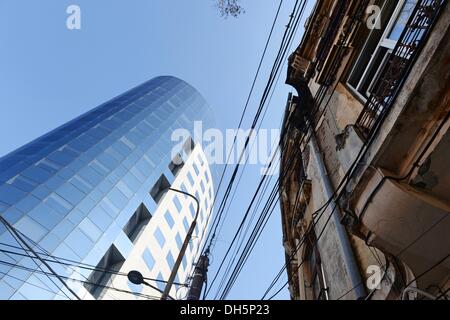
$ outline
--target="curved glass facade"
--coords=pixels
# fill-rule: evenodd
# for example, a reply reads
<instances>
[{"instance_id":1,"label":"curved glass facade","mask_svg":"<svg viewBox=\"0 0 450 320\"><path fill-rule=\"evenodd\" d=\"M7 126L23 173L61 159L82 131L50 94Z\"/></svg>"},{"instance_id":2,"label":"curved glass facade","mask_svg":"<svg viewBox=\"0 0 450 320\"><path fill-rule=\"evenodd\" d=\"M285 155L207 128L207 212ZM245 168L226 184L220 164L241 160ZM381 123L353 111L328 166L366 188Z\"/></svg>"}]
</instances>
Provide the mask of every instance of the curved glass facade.
<instances>
[{"instance_id":1,"label":"curved glass facade","mask_svg":"<svg viewBox=\"0 0 450 320\"><path fill-rule=\"evenodd\" d=\"M172 149L176 143L171 140L173 129L184 128L193 133L194 121L201 121L204 128L212 127L213 123L212 113L206 102L196 90L183 81L173 77L163 76L151 80L107 102L0 159L0 215L13 226L40 255L47 258L60 276L69 278L73 276L73 270L61 263L56 263L53 257L68 259L73 262L82 262L88 265L98 266L111 256L116 268L120 270L117 251L125 260L130 253L139 230L138 226L147 223L158 209L157 195L150 192L160 182L162 174L170 185L176 179L176 171L170 168ZM64 289L55 277L48 277L38 266L25 252L4 225L0 223L0 299L43 299L66 298L70 293ZM94 284L92 270L79 269L77 272ZM146 253L145 260L147 264L154 264L157 259ZM169 217L169 224L175 223ZM204 193L211 192L212 187Z\"/></svg>"}]
</instances>

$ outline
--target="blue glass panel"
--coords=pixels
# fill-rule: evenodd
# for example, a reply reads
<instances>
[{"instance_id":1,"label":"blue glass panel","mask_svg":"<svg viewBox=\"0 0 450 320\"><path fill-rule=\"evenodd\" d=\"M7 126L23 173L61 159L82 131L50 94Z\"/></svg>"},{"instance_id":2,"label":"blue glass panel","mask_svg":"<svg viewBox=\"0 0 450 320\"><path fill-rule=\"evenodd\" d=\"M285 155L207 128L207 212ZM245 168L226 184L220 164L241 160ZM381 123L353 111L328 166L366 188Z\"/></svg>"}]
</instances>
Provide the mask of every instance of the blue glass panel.
<instances>
[{"instance_id":1,"label":"blue glass panel","mask_svg":"<svg viewBox=\"0 0 450 320\"><path fill-rule=\"evenodd\" d=\"M22 198L26 195L26 193L10 185L4 184L0 186L0 201L1 201L7 204L12 205L19 201Z\"/></svg>"},{"instance_id":2,"label":"blue glass panel","mask_svg":"<svg viewBox=\"0 0 450 320\"><path fill-rule=\"evenodd\" d=\"M166 282L165 284L164 279L161 273L159 273L157 277L158 282L156 282L157 287L162 291L165 289Z\"/></svg>"},{"instance_id":3,"label":"blue glass panel","mask_svg":"<svg viewBox=\"0 0 450 320\"><path fill-rule=\"evenodd\" d=\"M87 255L92 247L93 243L79 228L75 228L66 239L65 242L78 256L83 257Z\"/></svg>"},{"instance_id":4,"label":"blue glass panel","mask_svg":"<svg viewBox=\"0 0 450 320\"><path fill-rule=\"evenodd\" d=\"M98 185L101 181L103 179L101 175L99 174L94 170L90 167L88 166L80 170L79 175L85 180L93 186L94 186Z\"/></svg>"},{"instance_id":5,"label":"blue glass panel","mask_svg":"<svg viewBox=\"0 0 450 320\"><path fill-rule=\"evenodd\" d=\"M187 264L186 256L184 256L182 260L182 266L184 270L186 270Z\"/></svg>"},{"instance_id":6,"label":"blue glass panel","mask_svg":"<svg viewBox=\"0 0 450 320\"><path fill-rule=\"evenodd\" d=\"M170 270L171 268L171 271L174 266L175 264L175 259L172 253L172 251L169 251L167 255L166 256L166 260L168 264Z\"/></svg>"},{"instance_id":7,"label":"blue glass panel","mask_svg":"<svg viewBox=\"0 0 450 320\"><path fill-rule=\"evenodd\" d=\"M67 166L69 164L74 160L75 156L70 154L67 152L55 151L54 153L50 154L47 158L52 161L58 164L63 166Z\"/></svg>"},{"instance_id":8,"label":"blue glass panel","mask_svg":"<svg viewBox=\"0 0 450 320\"><path fill-rule=\"evenodd\" d=\"M190 171L189 171L187 175L188 177L188 179L192 187L195 183L195 182L192 175Z\"/></svg>"},{"instance_id":9,"label":"blue glass panel","mask_svg":"<svg viewBox=\"0 0 450 320\"><path fill-rule=\"evenodd\" d=\"M189 230L190 226L187 220L186 215L183 219L183 225L186 232Z\"/></svg>"},{"instance_id":10,"label":"blue glass panel","mask_svg":"<svg viewBox=\"0 0 450 320\"><path fill-rule=\"evenodd\" d=\"M32 218L37 222L49 230L52 230L61 220L61 216L48 206L44 203L40 203L40 204L28 213L28 216Z\"/></svg>"},{"instance_id":11,"label":"blue glass panel","mask_svg":"<svg viewBox=\"0 0 450 320\"><path fill-rule=\"evenodd\" d=\"M116 186L128 199L132 197L134 193L133 192L126 184L120 181L121 182L118 182Z\"/></svg>"},{"instance_id":12,"label":"blue glass panel","mask_svg":"<svg viewBox=\"0 0 450 320\"><path fill-rule=\"evenodd\" d=\"M190 214L191 214L191 218L194 218L196 214L196 208L194 208L194 204L191 202L189 206ZM199 199L199 197L195 197L198 199Z\"/></svg>"},{"instance_id":13,"label":"blue glass panel","mask_svg":"<svg viewBox=\"0 0 450 320\"><path fill-rule=\"evenodd\" d=\"M45 200L46 205L47 204L51 207L57 212L63 215L67 214L73 207L70 203L63 198L58 195L53 193Z\"/></svg>"},{"instance_id":14,"label":"blue glass panel","mask_svg":"<svg viewBox=\"0 0 450 320\"><path fill-rule=\"evenodd\" d=\"M197 177L200 173L198 167L194 162L193 165L194 166L192 166L195 172L195 173Z\"/></svg>"},{"instance_id":15,"label":"blue glass panel","mask_svg":"<svg viewBox=\"0 0 450 320\"><path fill-rule=\"evenodd\" d=\"M183 244L183 242L179 233L177 233L175 240L176 240L177 246L177 247L180 251Z\"/></svg>"},{"instance_id":16,"label":"blue glass panel","mask_svg":"<svg viewBox=\"0 0 450 320\"><path fill-rule=\"evenodd\" d=\"M28 192L32 191L37 185L37 183L32 180L20 175L18 176L16 176L13 181L10 182L10 184L19 189L23 191Z\"/></svg>"},{"instance_id":17,"label":"blue glass panel","mask_svg":"<svg viewBox=\"0 0 450 320\"><path fill-rule=\"evenodd\" d=\"M51 173L35 166L32 166L22 172L23 175L37 182L41 183L45 181L51 177Z\"/></svg>"},{"instance_id":18,"label":"blue glass panel","mask_svg":"<svg viewBox=\"0 0 450 320\"><path fill-rule=\"evenodd\" d=\"M175 196L173 199L173 201L176 207L178 212L181 213L182 211L182 206L180 201L178 197L179 196Z\"/></svg>"},{"instance_id":19,"label":"blue glass panel","mask_svg":"<svg viewBox=\"0 0 450 320\"><path fill-rule=\"evenodd\" d=\"M56 175L53 176L53 177L46 182L46 186L51 189L54 190L61 186L65 181L65 180Z\"/></svg>"},{"instance_id":20,"label":"blue glass panel","mask_svg":"<svg viewBox=\"0 0 450 320\"><path fill-rule=\"evenodd\" d=\"M74 209L67 215L66 219L67 219L72 222L72 223L76 225L80 223L85 216L85 214L79 210L78 209Z\"/></svg>"},{"instance_id":21,"label":"blue glass panel","mask_svg":"<svg viewBox=\"0 0 450 320\"><path fill-rule=\"evenodd\" d=\"M44 185L41 185L36 188L36 189L32 191L32 194L36 196L37 197L42 200L46 198L51 192L51 189L50 189Z\"/></svg>"},{"instance_id":22,"label":"blue glass panel","mask_svg":"<svg viewBox=\"0 0 450 320\"><path fill-rule=\"evenodd\" d=\"M134 192L137 192L139 189L141 185L139 181L133 174L129 173L128 174L124 176L123 180L128 187Z\"/></svg>"},{"instance_id":23,"label":"blue glass panel","mask_svg":"<svg viewBox=\"0 0 450 320\"><path fill-rule=\"evenodd\" d=\"M143 285L136 285L129 281L127 283L130 290L131 291L137 293L141 293L143 288Z\"/></svg>"},{"instance_id":24,"label":"blue glass panel","mask_svg":"<svg viewBox=\"0 0 450 320\"><path fill-rule=\"evenodd\" d=\"M25 213L21 212L13 207L12 207L0 214L11 224L13 224L17 222L24 214Z\"/></svg>"},{"instance_id":25,"label":"blue glass panel","mask_svg":"<svg viewBox=\"0 0 450 320\"><path fill-rule=\"evenodd\" d=\"M150 251L147 249L145 249L142 256L147 266L150 271L152 270L155 264L155 260L152 255Z\"/></svg>"},{"instance_id":26,"label":"blue glass panel","mask_svg":"<svg viewBox=\"0 0 450 320\"><path fill-rule=\"evenodd\" d=\"M30 195L29 195L17 203L16 203L15 207L22 211L23 212L28 212L40 203L40 200L37 198Z\"/></svg>"},{"instance_id":27,"label":"blue glass panel","mask_svg":"<svg viewBox=\"0 0 450 320\"><path fill-rule=\"evenodd\" d=\"M108 199L118 208L121 209L125 206L128 201L128 200L124 195L123 193L118 190L120 189L114 188L113 188L108 195Z\"/></svg>"},{"instance_id":28,"label":"blue glass panel","mask_svg":"<svg viewBox=\"0 0 450 320\"><path fill-rule=\"evenodd\" d=\"M100 237L102 233L100 229L88 218L86 218L79 224L79 228L90 238L92 242L96 242Z\"/></svg>"},{"instance_id":29,"label":"blue glass panel","mask_svg":"<svg viewBox=\"0 0 450 320\"><path fill-rule=\"evenodd\" d=\"M93 210L89 217L94 224L101 230L104 232L105 231L106 231L111 224L112 222L112 218L100 207L98 207L94 210Z\"/></svg>"},{"instance_id":30,"label":"blue glass panel","mask_svg":"<svg viewBox=\"0 0 450 320\"><path fill-rule=\"evenodd\" d=\"M56 249L56 248L60 243L60 239L53 234L52 233L48 233L39 243L40 247L41 247L47 251L51 252L52 251Z\"/></svg>"},{"instance_id":31,"label":"blue glass panel","mask_svg":"<svg viewBox=\"0 0 450 320\"><path fill-rule=\"evenodd\" d=\"M54 229L53 227L52 233L58 237L59 239L64 240L75 227L75 225L71 222L70 221L65 219L66 220L62 220Z\"/></svg>"},{"instance_id":32,"label":"blue glass panel","mask_svg":"<svg viewBox=\"0 0 450 320\"><path fill-rule=\"evenodd\" d=\"M93 209L96 204L91 198L87 197L85 197L79 204L77 207L79 209L83 212L87 214Z\"/></svg>"},{"instance_id":33,"label":"blue glass panel","mask_svg":"<svg viewBox=\"0 0 450 320\"><path fill-rule=\"evenodd\" d=\"M206 191L205 186L203 180L201 180L200 185L202 193L205 193L205 189Z\"/></svg>"},{"instance_id":34,"label":"blue glass panel","mask_svg":"<svg viewBox=\"0 0 450 320\"><path fill-rule=\"evenodd\" d=\"M155 237L158 242L159 246L162 248L163 248L166 240L163 234L159 228L157 228L154 234Z\"/></svg>"},{"instance_id":35,"label":"blue glass panel","mask_svg":"<svg viewBox=\"0 0 450 320\"><path fill-rule=\"evenodd\" d=\"M70 183L66 183L60 187L57 191L58 196L59 195L69 202L73 205L75 205L79 203L85 196L85 195L71 184Z\"/></svg>"},{"instance_id":36,"label":"blue glass panel","mask_svg":"<svg viewBox=\"0 0 450 320\"><path fill-rule=\"evenodd\" d=\"M175 222L171 215L169 211L168 210L165 214L165 219L167 223L168 224L170 229L172 229L175 223Z\"/></svg>"},{"instance_id":37,"label":"blue glass panel","mask_svg":"<svg viewBox=\"0 0 450 320\"><path fill-rule=\"evenodd\" d=\"M47 232L47 230L42 226L38 223L36 222L32 219L26 216L23 216L15 225L16 228L20 231L25 234L34 241L36 242L40 241Z\"/></svg>"},{"instance_id":38,"label":"blue glass panel","mask_svg":"<svg viewBox=\"0 0 450 320\"><path fill-rule=\"evenodd\" d=\"M86 183L86 181L77 176L74 176L70 181L70 183L74 185L77 188L86 194L87 194L92 191L92 187L90 184Z\"/></svg>"},{"instance_id":39,"label":"blue glass panel","mask_svg":"<svg viewBox=\"0 0 450 320\"><path fill-rule=\"evenodd\" d=\"M12 288L12 287L3 281L0 281L0 299L2 300L6 300L10 298L16 290Z\"/></svg>"}]
</instances>

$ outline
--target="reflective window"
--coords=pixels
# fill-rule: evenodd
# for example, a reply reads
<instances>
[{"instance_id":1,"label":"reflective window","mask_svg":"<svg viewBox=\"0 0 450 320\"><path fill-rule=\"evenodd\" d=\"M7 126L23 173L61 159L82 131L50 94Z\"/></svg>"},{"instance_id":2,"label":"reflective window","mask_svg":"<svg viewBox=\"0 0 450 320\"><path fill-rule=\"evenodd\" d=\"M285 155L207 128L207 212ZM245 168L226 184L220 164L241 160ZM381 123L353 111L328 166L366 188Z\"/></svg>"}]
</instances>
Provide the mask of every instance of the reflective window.
<instances>
[{"instance_id":1,"label":"reflective window","mask_svg":"<svg viewBox=\"0 0 450 320\"><path fill-rule=\"evenodd\" d=\"M188 222L186 215L183 219L183 225L186 232L189 230L190 226Z\"/></svg>"},{"instance_id":2,"label":"reflective window","mask_svg":"<svg viewBox=\"0 0 450 320\"><path fill-rule=\"evenodd\" d=\"M19 189L23 191L28 192L32 191L38 184L34 181L24 176L18 175L17 176L9 180L8 183Z\"/></svg>"},{"instance_id":3,"label":"reflective window","mask_svg":"<svg viewBox=\"0 0 450 320\"><path fill-rule=\"evenodd\" d=\"M58 195L59 195L69 202L73 205L75 205L79 203L85 196L85 195L71 184L69 183L65 183L56 191Z\"/></svg>"},{"instance_id":4,"label":"reflective window","mask_svg":"<svg viewBox=\"0 0 450 320\"><path fill-rule=\"evenodd\" d=\"M45 228L35 221L27 216L23 216L15 225L16 228L20 231L25 234L34 241L36 242L40 241L47 232Z\"/></svg>"},{"instance_id":5,"label":"reflective window","mask_svg":"<svg viewBox=\"0 0 450 320\"><path fill-rule=\"evenodd\" d=\"M195 208L193 203L191 202L189 206L190 214L191 214L191 218L194 218L196 214L196 208Z\"/></svg>"},{"instance_id":6,"label":"reflective window","mask_svg":"<svg viewBox=\"0 0 450 320\"><path fill-rule=\"evenodd\" d=\"M182 260L182 266L185 271L187 267L187 262L186 257L185 255Z\"/></svg>"},{"instance_id":7,"label":"reflective window","mask_svg":"<svg viewBox=\"0 0 450 320\"><path fill-rule=\"evenodd\" d=\"M195 172L195 175L198 176L199 176L200 173L198 167L196 163L193 163L193 166L192 166Z\"/></svg>"},{"instance_id":8,"label":"reflective window","mask_svg":"<svg viewBox=\"0 0 450 320\"><path fill-rule=\"evenodd\" d=\"M199 154L197 158L201 166L204 166L204 162L202 156Z\"/></svg>"},{"instance_id":9,"label":"reflective window","mask_svg":"<svg viewBox=\"0 0 450 320\"><path fill-rule=\"evenodd\" d=\"M119 209L121 209L127 204L128 200L123 193L118 190L120 189L114 188L109 192L108 197L108 198L114 205L116 207Z\"/></svg>"},{"instance_id":10,"label":"reflective window","mask_svg":"<svg viewBox=\"0 0 450 320\"><path fill-rule=\"evenodd\" d=\"M175 259L172 253L172 251L171 252L170 250L166 256L166 260L168 264L170 270L172 270L175 264Z\"/></svg>"},{"instance_id":11,"label":"reflective window","mask_svg":"<svg viewBox=\"0 0 450 320\"><path fill-rule=\"evenodd\" d=\"M175 223L175 222L170 212L168 211L166 211L165 215L165 219L167 223L168 224L170 229L172 229Z\"/></svg>"},{"instance_id":12,"label":"reflective window","mask_svg":"<svg viewBox=\"0 0 450 320\"><path fill-rule=\"evenodd\" d=\"M147 267L150 271L152 270L155 264L155 260L152 255L150 251L147 249L145 249L142 256L145 263L146 263Z\"/></svg>"},{"instance_id":13,"label":"reflective window","mask_svg":"<svg viewBox=\"0 0 450 320\"><path fill-rule=\"evenodd\" d=\"M163 277L161 273L159 273L157 277L157 281L158 280L156 283L157 287L162 291L166 288L165 287L166 284Z\"/></svg>"},{"instance_id":14,"label":"reflective window","mask_svg":"<svg viewBox=\"0 0 450 320\"><path fill-rule=\"evenodd\" d=\"M155 237L158 242L159 246L162 248L163 248L166 240L163 234L159 228L157 228L154 234Z\"/></svg>"},{"instance_id":15,"label":"reflective window","mask_svg":"<svg viewBox=\"0 0 450 320\"><path fill-rule=\"evenodd\" d=\"M181 249L181 248L183 244L183 242L179 233L178 232L175 238L177 244L177 248L180 249Z\"/></svg>"},{"instance_id":16,"label":"reflective window","mask_svg":"<svg viewBox=\"0 0 450 320\"><path fill-rule=\"evenodd\" d=\"M2 184L4 185L0 185L0 201L1 201L7 204L12 205L17 202L26 195L26 193L10 185Z\"/></svg>"},{"instance_id":17,"label":"reflective window","mask_svg":"<svg viewBox=\"0 0 450 320\"><path fill-rule=\"evenodd\" d=\"M130 290L131 291L135 293L141 293L143 289L143 285L138 285L131 283L133 282L127 281L128 286Z\"/></svg>"},{"instance_id":18,"label":"reflective window","mask_svg":"<svg viewBox=\"0 0 450 320\"><path fill-rule=\"evenodd\" d=\"M70 203L63 198L58 195L53 193L45 200L46 205L47 204L54 209L54 210L63 215L67 214L73 207Z\"/></svg>"},{"instance_id":19,"label":"reflective window","mask_svg":"<svg viewBox=\"0 0 450 320\"><path fill-rule=\"evenodd\" d=\"M39 205L29 212L28 211L28 216L32 218L37 222L49 230L51 230L61 221L62 217L57 213L45 204L44 203L40 203Z\"/></svg>"},{"instance_id":20,"label":"reflective window","mask_svg":"<svg viewBox=\"0 0 450 320\"><path fill-rule=\"evenodd\" d=\"M86 256L89 252L93 245L93 242L82 232L80 228L75 228L67 237L65 241L65 242L78 256L82 257Z\"/></svg>"},{"instance_id":21,"label":"reflective window","mask_svg":"<svg viewBox=\"0 0 450 320\"><path fill-rule=\"evenodd\" d=\"M80 228L83 232L85 234L89 237L92 242L96 242L100 237L102 234L101 230L88 218L85 218L79 225Z\"/></svg>"},{"instance_id":22,"label":"reflective window","mask_svg":"<svg viewBox=\"0 0 450 320\"><path fill-rule=\"evenodd\" d=\"M178 212L181 213L182 211L182 206L180 201L178 197L179 196L174 196L173 201L174 204Z\"/></svg>"},{"instance_id":23,"label":"reflective window","mask_svg":"<svg viewBox=\"0 0 450 320\"><path fill-rule=\"evenodd\" d=\"M134 193L133 192L126 184L121 181L119 181L116 186L127 198L131 198L132 197Z\"/></svg>"},{"instance_id":24,"label":"reflective window","mask_svg":"<svg viewBox=\"0 0 450 320\"><path fill-rule=\"evenodd\" d=\"M37 182L41 183L45 181L51 177L51 173L43 169L39 168L35 166L32 166L22 172L23 175Z\"/></svg>"},{"instance_id":25,"label":"reflective window","mask_svg":"<svg viewBox=\"0 0 450 320\"><path fill-rule=\"evenodd\" d=\"M111 224L113 220L112 219L101 207L97 207L95 210L94 209L90 215L89 213L89 217L94 224L101 230L105 232ZM69 216L70 219L70 215L74 212L73 210Z\"/></svg>"},{"instance_id":26,"label":"reflective window","mask_svg":"<svg viewBox=\"0 0 450 320\"><path fill-rule=\"evenodd\" d=\"M14 206L23 212L27 212L31 210L40 203L40 200L37 198L30 195L24 198L14 205Z\"/></svg>"},{"instance_id":27,"label":"reflective window","mask_svg":"<svg viewBox=\"0 0 450 320\"><path fill-rule=\"evenodd\" d=\"M206 191L205 186L203 180L201 180L200 183L200 185L202 193L205 193L205 189Z\"/></svg>"},{"instance_id":28,"label":"reflective window","mask_svg":"<svg viewBox=\"0 0 450 320\"><path fill-rule=\"evenodd\" d=\"M64 240L70 233L75 228L75 224L68 220L65 219L61 221L60 222L57 226L52 229L52 233L56 235L59 239Z\"/></svg>"},{"instance_id":29,"label":"reflective window","mask_svg":"<svg viewBox=\"0 0 450 320\"><path fill-rule=\"evenodd\" d=\"M188 179L192 187L195 183L195 182L192 175L190 171L189 171L187 175L188 177Z\"/></svg>"}]
</instances>

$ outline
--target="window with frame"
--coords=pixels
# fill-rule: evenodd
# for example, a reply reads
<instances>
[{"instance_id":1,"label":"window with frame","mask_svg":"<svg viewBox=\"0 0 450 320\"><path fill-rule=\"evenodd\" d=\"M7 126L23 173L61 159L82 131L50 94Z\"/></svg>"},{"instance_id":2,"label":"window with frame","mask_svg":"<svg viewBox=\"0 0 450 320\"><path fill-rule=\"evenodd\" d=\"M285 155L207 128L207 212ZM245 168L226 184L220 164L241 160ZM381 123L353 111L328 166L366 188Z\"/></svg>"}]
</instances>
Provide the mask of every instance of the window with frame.
<instances>
[{"instance_id":1,"label":"window with frame","mask_svg":"<svg viewBox=\"0 0 450 320\"><path fill-rule=\"evenodd\" d=\"M95 269L88 278L88 280L83 286L90 292L92 296L98 299L105 297L108 287L112 286L113 281L115 277L116 272L120 269L125 261L125 259L119 251L113 244L111 246L102 258ZM103 270L108 270L111 272L106 272Z\"/></svg>"},{"instance_id":2,"label":"window with frame","mask_svg":"<svg viewBox=\"0 0 450 320\"><path fill-rule=\"evenodd\" d=\"M347 84L351 87L358 96L364 100L368 99L372 93L376 91L380 76L394 49L416 5L418 0L384 0L381 5L381 12L379 18L379 24L382 28L375 28L370 32L352 69L347 80Z\"/></svg>"},{"instance_id":3,"label":"window with frame","mask_svg":"<svg viewBox=\"0 0 450 320\"><path fill-rule=\"evenodd\" d=\"M317 239L314 233L308 236L307 247L305 251L305 276L304 283L305 291L307 295L307 299L316 300L328 300L328 288L327 288L319 251L316 245Z\"/></svg>"}]
</instances>

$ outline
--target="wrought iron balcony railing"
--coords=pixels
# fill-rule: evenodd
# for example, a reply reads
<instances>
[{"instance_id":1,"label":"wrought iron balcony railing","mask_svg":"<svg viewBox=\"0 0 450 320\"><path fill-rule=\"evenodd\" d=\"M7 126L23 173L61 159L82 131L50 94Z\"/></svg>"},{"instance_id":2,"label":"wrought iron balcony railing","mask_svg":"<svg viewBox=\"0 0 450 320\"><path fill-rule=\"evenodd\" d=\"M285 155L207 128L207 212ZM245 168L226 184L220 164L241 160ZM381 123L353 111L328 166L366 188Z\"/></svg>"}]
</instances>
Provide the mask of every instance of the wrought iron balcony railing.
<instances>
[{"instance_id":1,"label":"wrought iron balcony railing","mask_svg":"<svg viewBox=\"0 0 450 320\"><path fill-rule=\"evenodd\" d=\"M385 117L395 101L396 97L400 91L426 42L440 14L448 1L446 0L419 0L416 5L387 63L382 71L378 82L374 88L373 92L367 101L357 121L356 125L360 130L363 136L367 139L373 135L376 129Z\"/></svg>"}]
</instances>

